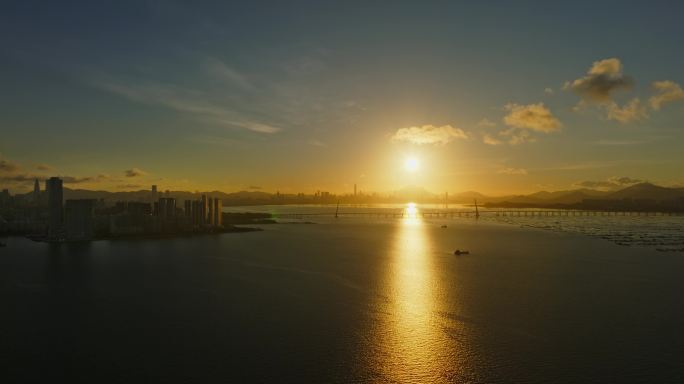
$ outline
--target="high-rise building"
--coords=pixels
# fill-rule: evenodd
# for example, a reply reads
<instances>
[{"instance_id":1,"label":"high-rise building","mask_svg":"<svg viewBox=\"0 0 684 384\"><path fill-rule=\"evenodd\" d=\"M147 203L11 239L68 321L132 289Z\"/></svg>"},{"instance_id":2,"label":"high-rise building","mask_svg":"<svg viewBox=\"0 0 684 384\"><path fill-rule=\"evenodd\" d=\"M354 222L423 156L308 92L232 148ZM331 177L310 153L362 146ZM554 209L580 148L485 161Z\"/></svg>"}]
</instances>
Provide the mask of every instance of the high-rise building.
<instances>
[{"instance_id":1,"label":"high-rise building","mask_svg":"<svg viewBox=\"0 0 684 384\"><path fill-rule=\"evenodd\" d=\"M94 217L95 199L77 199L73 200L66 200L65 207L65 213L64 217L65 225L65 234L67 239L72 240L90 240L94 236L95 222Z\"/></svg>"},{"instance_id":2,"label":"high-rise building","mask_svg":"<svg viewBox=\"0 0 684 384\"><path fill-rule=\"evenodd\" d=\"M32 195L34 203L38 203L40 199L40 187L38 179L36 178L34 183L33 196Z\"/></svg>"},{"instance_id":3,"label":"high-rise building","mask_svg":"<svg viewBox=\"0 0 684 384\"><path fill-rule=\"evenodd\" d=\"M46 182L48 194L48 237L53 240L58 239L63 235L63 180L57 177L52 177Z\"/></svg>"},{"instance_id":4,"label":"high-rise building","mask_svg":"<svg viewBox=\"0 0 684 384\"><path fill-rule=\"evenodd\" d=\"M3 189L1 193L0 194L0 207L3 207L9 205L11 198L11 197L10 193L8 189Z\"/></svg>"},{"instance_id":5,"label":"high-rise building","mask_svg":"<svg viewBox=\"0 0 684 384\"><path fill-rule=\"evenodd\" d=\"M354 197L358 196L357 195L357 185L355 182L354 187Z\"/></svg>"},{"instance_id":6,"label":"high-rise building","mask_svg":"<svg viewBox=\"0 0 684 384\"><path fill-rule=\"evenodd\" d=\"M157 185L152 185L151 188L151 197L150 202L155 203L153 202L157 202L158 196Z\"/></svg>"},{"instance_id":7,"label":"high-rise building","mask_svg":"<svg viewBox=\"0 0 684 384\"><path fill-rule=\"evenodd\" d=\"M202 225L207 224L208 212L208 200L206 195L202 195L201 198L201 215L200 224Z\"/></svg>"},{"instance_id":8,"label":"high-rise building","mask_svg":"<svg viewBox=\"0 0 684 384\"><path fill-rule=\"evenodd\" d=\"M193 209L192 207L193 218L192 222L194 227L198 227L202 225L203 224L202 215L202 202L201 200L197 200L192 202Z\"/></svg>"},{"instance_id":9,"label":"high-rise building","mask_svg":"<svg viewBox=\"0 0 684 384\"><path fill-rule=\"evenodd\" d=\"M211 226L215 225L214 224L214 201L215 200L210 197L208 197L207 202L208 207L207 208L207 224Z\"/></svg>"},{"instance_id":10,"label":"high-rise building","mask_svg":"<svg viewBox=\"0 0 684 384\"><path fill-rule=\"evenodd\" d=\"M165 219L170 219L175 217L176 205L176 198L171 198L165 197L159 199L158 206L158 217Z\"/></svg>"},{"instance_id":11,"label":"high-rise building","mask_svg":"<svg viewBox=\"0 0 684 384\"><path fill-rule=\"evenodd\" d=\"M192 216L192 201L190 200L185 200L184 203L184 216L187 218L191 218Z\"/></svg>"},{"instance_id":12,"label":"high-rise building","mask_svg":"<svg viewBox=\"0 0 684 384\"><path fill-rule=\"evenodd\" d=\"M213 206L214 210L213 219L213 225L216 227L221 227L222 225L222 200L218 198L214 198L214 202Z\"/></svg>"}]
</instances>

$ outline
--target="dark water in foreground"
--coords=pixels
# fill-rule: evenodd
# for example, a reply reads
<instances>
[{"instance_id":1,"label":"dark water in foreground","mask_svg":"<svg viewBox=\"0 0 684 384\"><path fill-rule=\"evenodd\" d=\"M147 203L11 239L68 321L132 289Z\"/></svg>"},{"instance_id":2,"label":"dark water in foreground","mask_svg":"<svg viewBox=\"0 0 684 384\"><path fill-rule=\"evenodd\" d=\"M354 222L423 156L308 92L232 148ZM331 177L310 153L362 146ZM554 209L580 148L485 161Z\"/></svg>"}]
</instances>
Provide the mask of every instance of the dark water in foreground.
<instances>
[{"instance_id":1,"label":"dark water in foreground","mask_svg":"<svg viewBox=\"0 0 684 384\"><path fill-rule=\"evenodd\" d=\"M52 246L16 238L6 239L10 246L0 249L0 382L133 382L208 383L247 382L395 382L400 383L465 382L480 383L683 382L684 376L684 258L681 253L663 253L648 249L622 247L600 239L468 220L426 221L415 219L370 222L344 219L312 225L286 224L267 226L263 232L165 240L100 242L83 245ZM455 248L471 250L470 256L452 256Z\"/></svg>"}]
</instances>

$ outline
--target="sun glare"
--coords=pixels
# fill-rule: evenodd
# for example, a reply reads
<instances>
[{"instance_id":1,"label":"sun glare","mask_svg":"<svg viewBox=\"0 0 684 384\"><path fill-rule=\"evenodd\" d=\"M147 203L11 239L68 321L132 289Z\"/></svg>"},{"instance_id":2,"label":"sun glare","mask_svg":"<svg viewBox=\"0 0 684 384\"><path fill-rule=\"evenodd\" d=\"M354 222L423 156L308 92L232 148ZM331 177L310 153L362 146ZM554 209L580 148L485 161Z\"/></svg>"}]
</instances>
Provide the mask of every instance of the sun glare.
<instances>
[{"instance_id":1,"label":"sun glare","mask_svg":"<svg viewBox=\"0 0 684 384\"><path fill-rule=\"evenodd\" d=\"M414 157L410 157L405 160L404 167L406 171L411 172L415 172L419 170L420 164L418 159Z\"/></svg>"}]
</instances>

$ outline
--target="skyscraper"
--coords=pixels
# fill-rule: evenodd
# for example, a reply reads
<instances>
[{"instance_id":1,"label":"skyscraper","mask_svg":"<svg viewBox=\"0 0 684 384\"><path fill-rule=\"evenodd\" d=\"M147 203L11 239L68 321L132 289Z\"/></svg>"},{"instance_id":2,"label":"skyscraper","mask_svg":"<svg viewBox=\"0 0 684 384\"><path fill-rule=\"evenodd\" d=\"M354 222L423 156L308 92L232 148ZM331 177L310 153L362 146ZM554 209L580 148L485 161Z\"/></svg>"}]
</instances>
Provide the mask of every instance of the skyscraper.
<instances>
[{"instance_id":1,"label":"skyscraper","mask_svg":"<svg viewBox=\"0 0 684 384\"><path fill-rule=\"evenodd\" d=\"M48 237L53 240L59 239L63 233L63 180L57 177L52 177L46 182L48 193Z\"/></svg>"},{"instance_id":2,"label":"skyscraper","mask_svg":"<svg viewBox=\"0 0 684 384\"><path fill-rule=\"evenodd\" d=\"M214 206L214 201L215 200L210 197L208 197L207 202L208 205L207 210L207 224L211 226L215 225L214 224L214 213L215 215Z\"/></svg>"},{"instance_id":3,"label":"skyscraper","mask_svg":"<svg viewBox=\"0 0 684 384\"><path fill-rule=\"evenodd\" d=\"M158 196L157 185L152 185L151 188L151 201L152 203L157 202Z\"/></svg>"},{"instance_id":4,"label":"skyscraper","mask_svg":"<svg viewBox=\"0 0 684 384\"><path fill-rule=\"evenodd\" d=\"M66 200L65 210L65 234L67 239L72 240L90 240L94 236L95 222L94 217L95 199L77 199L75 200Z\"/></svg>"},{"instance_id":5,"label":"skyscraper","mask_svg":"<svg viewBox=\"0 0 684 384\"><path fill-rule=\"evenodd\" d=\"M33 195L32 195L34 203L38 203L40 199L40 187L38 179L36 177L34 184Z\"/></svg>"},{"instance_id":6,"label":"skyscraper","mask_svg":"<svg viewBox=\"0 0 684 384\"><path fill-rule=\"evenodd\" d=\"M202 194L201 199L201 219L200 224L207 224L208 212L208 203L207 196Z\"/></svg>"},{"instance_id":7,"label":"skyscraper","mask_svg":"<svg viewBox=\"0 0 684 384\"><path fill-rule=\"evenodd\" d=\"M216 227L221 227L222 225L222 200L218 198L215 198L214 201L214 206L213 204L214 209L213 220L214 218L213 225Z\"/></svg>"}]
</instances>

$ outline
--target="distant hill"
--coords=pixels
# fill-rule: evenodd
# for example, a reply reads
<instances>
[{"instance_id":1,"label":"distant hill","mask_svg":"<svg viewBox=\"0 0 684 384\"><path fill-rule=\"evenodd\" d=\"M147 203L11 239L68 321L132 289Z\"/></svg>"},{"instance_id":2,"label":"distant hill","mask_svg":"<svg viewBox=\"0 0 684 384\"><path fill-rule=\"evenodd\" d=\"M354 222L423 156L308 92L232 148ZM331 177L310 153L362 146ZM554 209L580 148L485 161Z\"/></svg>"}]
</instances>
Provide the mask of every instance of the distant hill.
<instances>
[{"instance_id":1,"label":"distant hill","mask_svg":"<svg viewBox=\"0 0 684 384\"><path fill-rule=\"evenodd\" d=\"M668 202L684 198L684 188L663 187L648 183L639 183L614 192L610 192L588 189L582 189L555 191L540 191L526 195L488 196L475 191L469 191L449 194L449 201L453 203L472 204L475 199L481 204L486 204L503 206L534 207L567 206L580 204L584 202L605 200L610 201L637 200L649 200L659 202ZM237 205L308 202L313 202L312 198L299 198L294 195L282 196L278 199L275 194L259 191L243 191L227 193L219 191L201 192L177 191L170 191L169 196L176 198L181 205L183 200L195 200L200 198L202 194L222 199L224 204ZM103 199L109 203L120 201L151 201L152 195L151 190L125 191L116 192L108 191L96 191L64 188L64 199ZM419 186L408 186L392 193L391 197L387 198L382 197L374 198L376 202L392 201L393 202L410 200L428 202L443 202L444 196L440 194L434 194ZM353 198L348 196L330 197L336 201L341 198L343 202ZM164 196L164 192L160 192L158 196Z\"/></svg>"},{"instance_id":2,"label":"distant hill","mask_svg":"<svg viewBox=\"0 0 684 384\"><path fill-rule=\"evenodd\" d=\"M659 186L649 183L640 183L609 194L606 198L613 199L647 199L659 201L676 199L680 198L684 198L684 188L671 188Z\"/></svg>"}]
</instances>

